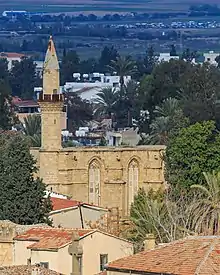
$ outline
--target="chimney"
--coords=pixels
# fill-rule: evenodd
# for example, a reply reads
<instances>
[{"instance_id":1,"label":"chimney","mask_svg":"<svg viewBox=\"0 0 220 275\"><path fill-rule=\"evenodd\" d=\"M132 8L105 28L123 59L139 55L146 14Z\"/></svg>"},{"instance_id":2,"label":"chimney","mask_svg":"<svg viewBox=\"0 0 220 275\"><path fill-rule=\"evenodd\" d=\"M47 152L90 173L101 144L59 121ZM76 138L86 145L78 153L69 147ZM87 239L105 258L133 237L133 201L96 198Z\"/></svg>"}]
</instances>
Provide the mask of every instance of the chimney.
<instances>
[{"instance_id":1,"label":"chimney","mask_svg":"<svg viewBox=\"0 0 220 275\"><path fill-rule=\"evenodd\" d=\"M39 265L35 265L35 266L32 270L31 275L40 275L40 272Z\"/></svg>"},{"instance_id":2,"label":"chimney","mask_svg":"<svg viewBox=\"0 0 220 275\"><path fill-rule=\"evenodd\" d=\"M144 241L144 249L145 251L148 250L154 249L156 244L155 242L155 238L153 234L146 234L146 237Z\"/></svg>"}]
</instances>

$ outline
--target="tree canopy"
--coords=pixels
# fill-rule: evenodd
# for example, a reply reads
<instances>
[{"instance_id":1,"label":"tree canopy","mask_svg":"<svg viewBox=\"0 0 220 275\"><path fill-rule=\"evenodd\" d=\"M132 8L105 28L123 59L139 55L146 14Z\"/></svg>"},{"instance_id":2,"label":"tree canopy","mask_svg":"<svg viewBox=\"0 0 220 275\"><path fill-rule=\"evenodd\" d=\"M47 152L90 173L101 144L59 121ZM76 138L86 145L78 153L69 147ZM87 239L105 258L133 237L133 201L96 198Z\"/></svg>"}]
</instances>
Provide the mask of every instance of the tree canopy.
<instances>
[{"instance_id":1,"label":"tree canopy","mask_svg":"<svg viewBox=\"0 0 220 275\"><path fill-rule=\"evenodd\" d=\"M203 172L211 172L214 170L218 171L220 166L220 157L219 153L220 147L220 132L216 129L215 122L211 121L207 121L205 122L197 123L186 128L182 128L177 135L173 135L169 140L165 155L166 178L169 184L176 187L180 190L189 190L190 186L197 183L201 184L205 182L204 181Z\"/></svg>"},{"instance_id":2,"label":"tree canopy","mask_svg":"<svg viewBox=\"0 0 220 275\"><path fill-rule=\"evenodd\" d=\"M0 197L0 220L8 220L20 224L26 224L49 223L48 214L51 210L51 204L49 199L44 198L46 185L38 178L34 179L34 174L36 171L36 164L30 153L28 144L23 135L16 134L6 135L0 134L0 190L1 188Z\"/></svg>"}]
</instances>

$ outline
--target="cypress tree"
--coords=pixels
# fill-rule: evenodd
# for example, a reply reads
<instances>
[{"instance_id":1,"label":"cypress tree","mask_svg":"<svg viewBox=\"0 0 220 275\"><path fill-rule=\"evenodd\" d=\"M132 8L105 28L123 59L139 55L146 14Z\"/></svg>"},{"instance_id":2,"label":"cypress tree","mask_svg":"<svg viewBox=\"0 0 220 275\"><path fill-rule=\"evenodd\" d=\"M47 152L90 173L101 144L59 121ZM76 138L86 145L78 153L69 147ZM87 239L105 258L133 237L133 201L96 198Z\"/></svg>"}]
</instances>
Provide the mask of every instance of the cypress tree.
<instances>
[{"instance_id":1,"label":"cypress tree","mask_svg":"<svg viewBox=\"0 0 220 275\"><path fill-rule=\"evenodd\" d=\"M6 219L19 224L27 224L46 223L51 224L47 214L51 211L51 203L49 198L45 199L44 197L46 185L38 178L34 178L34 174L37 170L36 167L36 163L29 151L28 143L25 138L25 137L19 134L9 135L0 135L0 219Z\"/></svg>"}]
</instances>

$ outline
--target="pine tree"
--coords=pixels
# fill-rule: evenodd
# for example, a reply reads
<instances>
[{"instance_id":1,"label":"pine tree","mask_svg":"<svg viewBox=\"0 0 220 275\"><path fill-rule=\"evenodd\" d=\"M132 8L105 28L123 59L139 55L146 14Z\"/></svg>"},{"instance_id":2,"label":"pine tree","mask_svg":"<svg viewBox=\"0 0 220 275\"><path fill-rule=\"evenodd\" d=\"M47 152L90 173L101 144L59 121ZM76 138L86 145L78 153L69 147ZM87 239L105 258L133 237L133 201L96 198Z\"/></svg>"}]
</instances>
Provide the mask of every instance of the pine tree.
<instances>
[{"instance_id":1,"label":"pine tree","mask_svg":"<svg viewBox=\"0 0 220 275\"><path fill-rule=\"evenodd\" d=\"M35 162L30 153L27 141L26 142L25 137L19 134L12 135L0 135L0 213L0 219L6 219L19 224L27 224L46 223L51 224L47 214L51 211L51 203L49 197L48 199L44 199L45 185L40 178L34 178L34 174L36 170Z\"/></svg>"}]
</instances>

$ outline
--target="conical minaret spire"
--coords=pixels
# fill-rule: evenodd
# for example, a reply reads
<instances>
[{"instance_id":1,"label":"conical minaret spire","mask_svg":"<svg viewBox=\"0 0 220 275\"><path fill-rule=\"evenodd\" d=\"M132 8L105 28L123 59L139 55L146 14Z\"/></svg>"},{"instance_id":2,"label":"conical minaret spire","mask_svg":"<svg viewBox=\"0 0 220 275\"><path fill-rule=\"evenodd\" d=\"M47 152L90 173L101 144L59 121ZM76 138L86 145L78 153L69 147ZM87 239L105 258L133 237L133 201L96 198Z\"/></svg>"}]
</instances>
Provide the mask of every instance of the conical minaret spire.
<instances>
[{"instance_id":1,"label":"conical minaret spire","mask_svg":"<svg viewBox=\"0 0 220 275\"><path fill-rule=\"evenodd\" d=\"M59 65L54 44L52 37L50 37L47 50L44 64L43 75L43 92L39 94L39 103L41 111L41 148L48 151L56 151L61 149L61 119L63 116L62 108L63 110L63 94L59 90L60 86L59 79Z\"/></svg>"},{"instance_id":2,"label":"conical minaret spire","mask_svg":"<svg viewBox=\"0 0 220 275\"><path fill-rule=\"evenodd\" d=\"M43 70L43 93L46 95L53 94L57 94L59 91L60 80L59 73L59 64L56 52L54 43L51 35L50 37L48 47L45 58Z\"/></svg>"}]
</instances>

